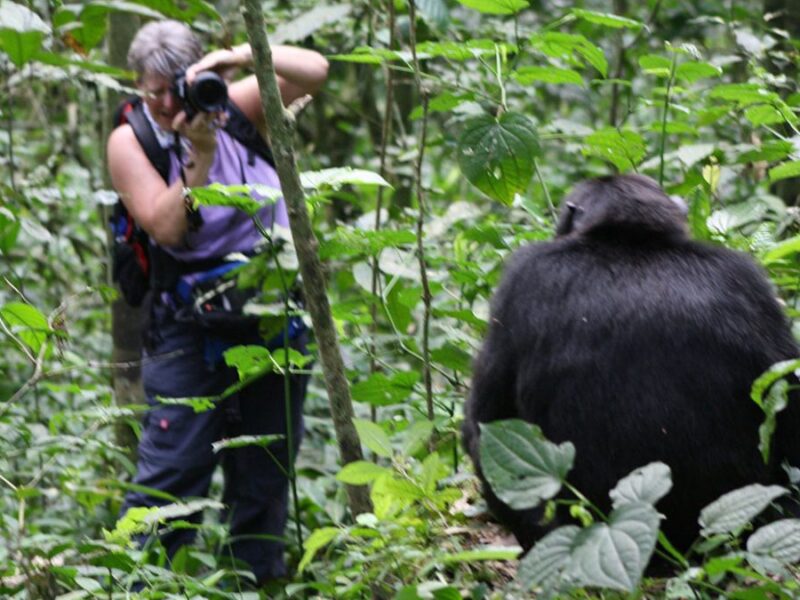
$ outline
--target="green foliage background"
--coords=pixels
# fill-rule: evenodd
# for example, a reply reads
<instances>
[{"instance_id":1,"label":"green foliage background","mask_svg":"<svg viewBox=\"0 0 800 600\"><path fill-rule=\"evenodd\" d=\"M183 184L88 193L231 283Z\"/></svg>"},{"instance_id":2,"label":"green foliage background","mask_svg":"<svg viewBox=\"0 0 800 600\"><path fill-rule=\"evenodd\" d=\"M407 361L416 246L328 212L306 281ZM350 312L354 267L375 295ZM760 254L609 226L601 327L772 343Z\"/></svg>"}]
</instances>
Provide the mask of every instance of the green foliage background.
<instances>
[{"instance_id":1,"label":"green foliage background","mask_svg":"<svg viewBox=\"0 0 800 600\"><path fill-rule=\"evenodd\" d=\"M127 544L131 531L187 512L151 516L115 529L118 509L134 468L127 450L118 444L112 425L121 417L135 424L142 407L116 406L111 387L108 253L105 223L113 196L105 179L102 151L109 124L106 96L128 89L125 72L110 66L106 48L110 14L145 19L166 16L186 20L206 37L210 48L245 40L238 3L95 0L81 4L0 0L0 262L0 327L4 350L0 362L0 596L19 598L125 597L140 579L149 582L144 596L269 597L281 596L434 598L487 597L515 587L504 563L515 551L483 547L494 538L468 517L465 500L478 497L461 454L458 433L473 355L484 331L489 299L509 253L524 243L550 238L559 201L579 179L616 172L644 172L687 201L693 236L750 253L766 267L794 323L798 323L800 138L798 134L800 15L792 0L651 0L634 4L623 0L388 0L262 2L272 41L314 46L331 60L330 82L298 120L297 142L304 171L349 167L379 173L391 188L364 174L349 179L309 173L310 206L329 275L329 293L342 342L363 444L374 461L339 469L324 389L316 378L307 404L306 439L298 463L302 549L294 538L290 550L298 574L274 591L247 591L248 579L226 557L227 533L208 510L198 546L181 554L169 570L156 549L144 553ZM691 582L695 594L736 593L792 595L793 570L782 567L783 587L725 554L736 545L734 536L704 549L716 557L655 586L653 593L679 596ZM375 514L348 517L341 482L370 484Z\"/></svg>"}]
</instances>

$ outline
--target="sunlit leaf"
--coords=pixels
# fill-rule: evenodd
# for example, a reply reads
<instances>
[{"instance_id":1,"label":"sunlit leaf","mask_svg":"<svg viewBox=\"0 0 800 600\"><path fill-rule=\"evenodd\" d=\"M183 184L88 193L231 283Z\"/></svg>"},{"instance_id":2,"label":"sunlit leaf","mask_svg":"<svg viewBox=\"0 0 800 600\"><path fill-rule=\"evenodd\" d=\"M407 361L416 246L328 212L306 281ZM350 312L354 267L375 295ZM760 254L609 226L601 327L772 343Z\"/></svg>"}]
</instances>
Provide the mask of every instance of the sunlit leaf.
<instances>
[{"instance_id":1,"label":"sunlit leaf","mask_svg":"<svg viewBox=\"0 0 800 600\"><path fill-rule=\"evenodd\" d=\"M228 438L212 443L212 448L213 452L217 453L225 449L234 449L252 446L256 446L265 448L277 441L283 440L286 436L282 434L270 434L268 435L243 435L232 438Z\"/></svg>"},{"instance_id":2,"label":"sunlit leaf","mask_svg":"<svg viewBox=\"0 0 800 600\"><path fill-rule=\"evenodd\" d=\"M621 28L639 30L643 25L641 22L628 18L612 14L599 12L576 8L571 10L571 13L578 18L593 23L616 29Z\"/></svg>"},{"instance_id":3,"label":"sunlit leaf","mask_svg":"<svg viewBox=\"0 0 800 600\"><path fill-rule=\"evenodd\" d=\"M537 34L530 38L531 46L547 55L556 58L568 59L580 63L579 59L583 59L591 65L605 77L607 76L608 63L601 49L581 35L556 32L547 32L543 34Z\"/></svg>"},{"instance_id":4,"label":"sunlit leaf","mask_svg":"<svg viewBox=\"0 0 800 600\"><path fill-rule=\"evenodd\" d=\"M485 14L508 15L516 13L529 7L527 0L458 0L460 4L478 11Z\"/></svg>"},{"instance_id":5,"label":"sunlit leaf","mask_svg":"<svg viewBox=\"0 0 800 600\"><path fill-rule=\"evenodd\" d=\"M391 470L368 461L355 461L345 465L338 473L336 479L344 483L355 485L363 485L371 483L379 477L391 474Z\"/></svg>"},{"instance_id":6,"label":"sunlit leaf","mask_svg":"<svg viewBox=\"0 0 800 600\"><path fill-rule=\"evenodd\" d=\"M691 83L704 78L719 77L722 73L722 69L709 63L697 62L686 62L678 65L675 74L676 78L680 80L685 80Z\"/></svg>"},{"instance_id":7,"label":"sunlit leaf","mask_svg":"<svg viewBox=\"0 0 800 600\"><path fill-rule=\"evenodd\" d=\"M392 456L393 452L392 446L388 436L382 428L377 424L367 420L361 419L354 419L354 423L360 439L365 446L377 455L388 458Z\"/></svg>"},{"instance_id":8,"label":"sunlit leaf","mask_svg":"<svg viewBox=\"0 0 800 600\"><path fill-rule=\"evenodd\" d=\"M596 131L584 139L584 153L601 157L613 163L619 171L623 172L634 169L642 160L646 153L645 141L641 135L631 130L618 130L614 128L607 128Z\"/></svg>"},{"instance_id":9,"label":"sunlit leaf","mask_svg":"<svg viewBox=\"0 0 800 600\"><path fill-rule=\"evenodd\" d=\"M318 171L308 171L300 174L301 185L306 189L313 190L328 189L337 190L346 185L371 186L386 186L391 187L389 183L377 173L361 169L356 169L348 167L325 169Z\"/></svg>"},{"instance_id":10,"label":"sunlit leaf","mask_svg":"<svg viewBox=\"0 0 800 600\"><path fill-rule=\"evenodd\" d=\"M779 242L768 251L767 251L762 258L763 264L768 265L780 261L787 257L800 253L800 235Z\"/></svg>"},{"instance_id":11,"label":"sunlit leaf","mask_svg":"<svg viewBox=\"0 0 800 600\"><path fill-rule=\"evenodd\" d=\"M41 347L52 332L48 324L47 318L35 307L21 302L11 302L0 307L0 316L9 327L14 335L36 354L40 351Z\"/></svg>"},{"instance_id":12,"label":"sunlit leaf","mask_svg":"<svg viewBox=\"0 0 800 600\"><path fill-rule=\"evenodd\" d=\"M38 15L21 4L7 0L0 0L0 47L17 67L21 67L32 58L41 47L45 37L50 35L50 29Z\"/></svg>"},{"instance_id":13,"label":"sunlit leaf","mask_svg":"<svg viewBox=\"0 0 800 600\"><path fill-rule=\"evenodd\" d=\"M340 534L340 529L335 527L324 527L315 530L305 539L303 544L304 550L304 554L298 566L298 572L302 572L308 565L319 550L323 548L336 538Z\"/></svg>"},{"instance_id":14,"label":"sunlit leaf","mask_svg":"<svg viewBox=\"0 0 800 600\"><path fill-rule=\"evenodd\" d=\"M780 180L800 176L800 160L783 163L769 170L769 178L771 182L779 181Z\"/></svg>"},{"instance_id":15,"label":"sunlit leaf","mask_svg":"<svg viewBox=\"0 0 800 600\"><path fill-rule=\"evenodd\" d=\"M513 78L523 85L527 85L536 82L540 82L554 84L570 84L583 86L583 79L580 74L572 70L554 67L529 66L525 66L518 69L511 74Z\"/></svg>"}]
</instances>

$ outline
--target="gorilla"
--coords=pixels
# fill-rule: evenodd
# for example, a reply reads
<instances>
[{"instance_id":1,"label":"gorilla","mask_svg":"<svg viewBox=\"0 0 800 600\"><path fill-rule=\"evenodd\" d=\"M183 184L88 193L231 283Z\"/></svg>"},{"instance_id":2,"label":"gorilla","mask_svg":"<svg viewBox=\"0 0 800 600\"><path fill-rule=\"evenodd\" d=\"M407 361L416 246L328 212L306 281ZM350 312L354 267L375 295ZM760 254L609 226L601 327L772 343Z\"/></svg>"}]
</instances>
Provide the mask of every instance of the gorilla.
<instances>
[{"instance_id":1,"label":"gorilla","mask_svg":"<svg viewBox=\"0 0 800 600\"><path fill-rule=\"evenodd\" d=\"M647 176L629 175L598 178L580 183L564 201L555 240L526 246L513 254L493 299L487 336L475 360L471 392L465 407L464 444L483 482L484 495L492 512L516 537L526 552L537 539L569 518L559 513L551 524L541 524L542 508L515 512L494 495L479 470L479 423L516 417L538 425L549 440L559 443L569 440L576 446L575 464L567 480L607 514L610 509L608 493L620 478L651 461L663 461L672 469L673 489L656 507L666 516L661 528L675 546L685 551L698 536L699 510L724 493L751 483L786 483L781 461L800 466L800 409L794 401L779 415L769 463L765 465L758 450L758 429L765 415L749 396L752 382L773 364L800 354L788 323L763 272L747 255L689 239L684 209Z\"/></svg>"}]
</instances>

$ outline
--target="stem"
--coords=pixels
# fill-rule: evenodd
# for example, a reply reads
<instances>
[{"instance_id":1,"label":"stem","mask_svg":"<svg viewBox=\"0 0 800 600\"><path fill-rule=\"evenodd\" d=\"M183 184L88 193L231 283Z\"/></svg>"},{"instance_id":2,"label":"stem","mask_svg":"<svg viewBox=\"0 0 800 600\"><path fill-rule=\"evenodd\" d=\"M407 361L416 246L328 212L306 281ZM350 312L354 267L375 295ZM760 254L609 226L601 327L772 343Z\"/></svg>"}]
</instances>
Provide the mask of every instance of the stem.
<instances>
[{"instance_id":1,"label":"stem","mask_svg":"<svg viewBox=\"0 0 800 600\"><path fill-rule=\"evenodd\" d=\"M386 67L385 71L386 83L386 99L381 134L380 157L380 166L379 173L385 180L387 177L387 149L392 130L392 109L394 102L394 72ZM371 291L372 295L371 316L370 368L370 374L377 372L377 363L374 357L376 353L375 339L377 339L378 327L378 287L380 275L379 254L372 258L372 274ZM393 0L388 2L390 40L389 45L390 49L394 48L396 39L395 22L395 8ZM381 213L383 206L384 187L380 186L377 193L374 228L377 233L381 227ZM376 406L371 406L371 418L374 423L377 418L377 410Z\"/></svg>"},{"instance_id":2,"label":"stem","mask_svg":"<svg viewBox=\"0 0 800 600\"><path fill-rule=\"evenodd\" d=\"M429 342L430 334L430 325L432 310L431 304L432 298L427 272L424 245L424 227L426 212L426 205L422 181L422 171L427 133L428 119L428 94L419 75L421 68L416 49L416 13L415 0L409 0L409 34L415 74L415 82L421 97L423 112L418 154L415 166L415 179L418 204L419 208L417 222L417 248L421 280L423 289L423 302L424 306L422 352L423 360L423 379L425 384L427 415L429 420L434 420L434 410Z\"/></svg>"},{"instance_id":3,"label":"stem","mask_svg":"<svg viewBox=\"0 0 800 600\"><path fill-rule=\"evenodd\" d=\"M272 251L274 263L278 274L283 294L284 314L283 340L284 358L283 370L284 402L288 466L287 474L290 484L295 514L295 521L297 540L301 555L304 551L300 521L300 507L297 486L297 477L295 469L295 456L293 423L292 414L293 410L291 388L291 378L289 356L290 298L289 286L283 269L278 256L279 251L273 241L271 234L266 229L257 214L253 216L253 221L260 234L269 242Z\"/></svg>"},{"instance_id":4,"label":"stem","mask_svg":"<svg viewBox=\"0 0 800 600\"><path fill-rule=\"evenodd\" d=\"M254 65L260 91L262 107L267 118L267 126L281 186L287 206L291 230L295 244L309 310L319 348L320 358L342 462L346 464L363 459L360 441L353 422L354 411L326 288L326 282L317 250L319 245L310 222L295 160L292 142L293 128L283 106L275 75L261 4L258 0L243 0L245 24L253 52ZM367 488L363 486L346 485L350 508L354 514L373 511Z\"/></svg>"},{"instance_id":5,"label":"stem","mask_svg":"<svg viewBox=\"0 0 800 600\"><path fill-rule=\"evenodd\" d=\"M554 223L557 222L558 217L557 212L554 205L551 197L549 191L548 187L542 175L538 165L538 161L534 158L533 165L534 163L535 172L544 192L549 211Z\"/></svg>"},{"instance_id":6,"label":"stem","mask_svg":"<svg viewBox=\"0 0 800 600\"><path fill-rule=\"evenodd\" d=\"M666 130L668 118L670 101L671 90L674 79L677 61L677 55L674 54L673 57L669 79L667 85L667 90L665 96L663 111L661 133L660 147L659 154L660 158L659 175L659 186L663 187L664 171L664 164L665 166L664 156L666 144Z\"/></svg>"},{"instance_id":7,"label":"stem","mask_svg":"<svg viewBox=\"0 0 800 600\"><path fill-rule=\"evenodd\" d=\"M8 89L8 105L7 110L8 114L7 125L9 152L9 160L10 186L13 191L17 192L15 181L15 161L14 154L13 131L13 109L11 79L8 67L5 71L6 80Z\"/></svg>"}]
</instances>

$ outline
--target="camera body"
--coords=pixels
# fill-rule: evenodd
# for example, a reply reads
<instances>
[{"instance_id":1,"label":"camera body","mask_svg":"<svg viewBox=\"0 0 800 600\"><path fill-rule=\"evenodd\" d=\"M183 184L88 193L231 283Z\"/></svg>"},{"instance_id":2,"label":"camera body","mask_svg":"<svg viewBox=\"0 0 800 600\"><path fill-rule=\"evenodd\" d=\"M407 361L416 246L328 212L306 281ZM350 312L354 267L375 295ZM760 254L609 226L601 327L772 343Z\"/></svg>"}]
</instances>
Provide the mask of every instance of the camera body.
<instances>
[{"instance_id":1,"label":"camera body","mask_svg":"<svg viewBox=\"0 0 800 600\"><path fill-rule=\"evenodd\" d=\"M219 112L225 110L228 98L227 85L221 76L212 71L203 71L198 73L191 85L186 82L185 69L180 69L175 75L172 87L172 93L181 101L188 120L192 119L198 112Z\"/></svg>"}]
</instances>

